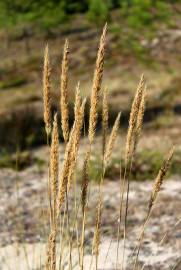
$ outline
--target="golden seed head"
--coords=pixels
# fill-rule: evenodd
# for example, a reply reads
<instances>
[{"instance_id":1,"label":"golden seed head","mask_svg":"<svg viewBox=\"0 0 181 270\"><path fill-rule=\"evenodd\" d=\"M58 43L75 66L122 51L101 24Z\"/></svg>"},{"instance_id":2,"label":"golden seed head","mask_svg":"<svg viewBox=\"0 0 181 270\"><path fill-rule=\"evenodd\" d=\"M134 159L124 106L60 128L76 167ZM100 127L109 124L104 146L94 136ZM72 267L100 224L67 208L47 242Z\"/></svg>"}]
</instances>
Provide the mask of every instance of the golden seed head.
<instances>
[{"instance_id":1,"label":"golden seed head","mask_svg":"<svg viewBox=\"0 0 181 270\"><path fill-rule=\"evenodd\" d=\"M172 147L168 153L167 156L163 162L162 166L161 167L155 180L154 186L153 189L151 196L149 205L149 209L151 209L153 205L156 200L158 194L160 190L165 176L171 164L171 162L174 152L174 147Z\"/></svg>"},{"instance_id":2,"label":"golden seed head","mask_svg":"<svg viewBox=\"0 0 181 270\"><path fill-rule=\"evenodd\" d=\"M64 158L62 171L60 177L60 183L57 201L57 216L59 215L62 205L63 204L66 192L70 187L71 183L71 178L75 168L77 157L81 133L84 117L84 112L85 104L86 100L84 100L79 110L79 114L77 114L77 119L74 120L74 123L72 129L70 133L69 140L66 146Z\"/></svg>"},{"instance_id":3,"label":"golden seed head","mask_svg":"<svg viewBox=\"0 0 181 270\"><path fill-rule=\"evenodd\" d=\"M145 86L143 93L139 108L138 113L137 121L136 126L137 133L140 134L141 129L142 127L143 119L145 108L145 100L146 88Z\"/></svg>"},{"instance_id":4,"label":"golden seed head","mask_svg":"<svg viewBox=\"0 0 181 270\"><path fill-rule=\"evenodd\" d=\"M59 158L59 154L58 150L59 146L58 131L57 114L55 114L54 118L52 134L52 138L50 154L50 176L51 182L52 194L54 201L56 198L58 183L58 172Z\"/></svg>"},{"instance_id":5,"label":"golden seed head","mask_svg":"<svg viewBox=\"0 0 181 270\"><path fill-rule=\"evenodd\" d=\"M137 89L135 96L133 101L131 110L130 115L128 131L126 141L125 161L126 165L129 159L132 154L134 137L138 114L139 109L143 93L144 86L145 82L144 75L142 75L141 78L140 82Z\"/></svg>"},{"instance_id":6,"label":"golden seed head","mask_svg":"<svg viewBox=\"0 0 181 270\"><path fill-rule=\"evenodd\" d=\"M144 88L142 97L139 108L138 113L136 125L134 137L133 144L133 154L135 153L138 142L140 136L143 123L144 114L145 110L145 106L146 90L146 85L145 88Z\"/></svg>"},{"instance_id":7,"label":"golden seed head","mask_svg":"<svg viewBox=\"0 0 181 270\"><path fill-rule=\"evenodd\" d=\"M75 122L72 128L70 133L69 140L66 145L65 151L63 164L62 166L62 170L60 175L59 188L57 198L57 218L58 218L60 211L64 201L67 189L67 185L69 172L70 168L70 159L73 148L73 138L75 127Z\"/></svg>"},{"instance_id":8,"label":"golden seed head","mask_svg":"<svg viewBox=\"0 0 181 270\"><path fill-rule=\"evenodd\" d=\"M51 228L51 231L49 236L47 249L46 260L46 270L56 270L56 230L55 228Z\"/></svg>"},{"instance_id":9,"label":"golden seed head","mask_svg":"<svg viewBox=\"0 0 181 270\"><path fill-rule=\"evenodd\" d=\"M76 87L75 103L74 110L74 116L76 119L76 116L79 110L80 110L81 102L80 87L80 83L79 81Z\"/></svg>"},{"instance_id":10,"label":"golden seed head","mask_svg":"<svg viewBox=\"0 0 181 270\"><path fill-rule=\"evenodd\" d=\"M82 212L84 213L87 202L87 198L88 186L89 181L88 170L88 164L90 156L90 152L86 152L86 154L83 165L82 178L82 185L81 198Z\"/></svg>"},{"instance_id":11,"label":"golden seed head","mask_svg":"<svg viewBox=\"0 0 181 270\"><path fill-rule=\"evenodd\" d=\"M72 152L70 158L70 163L71 163L69 172L68 181L68 190L70 189L72 176L74 172L76 165L78 152L80 140L82 128L83 127L84 115L85 104L86 100L84 100L79 108L79 109L77 112L75 120L75 130L73 136L73 141Z\"/></svg>"},{"instance_id":12,"label":"golden seed head","mask_svg":"<svg viewBox=\"0 0 181 270\"><path fill-rule=\"evenodd\" d=\"M68 41L66 40L65 42L63 56L61 72L60 85L60 102L61 120L63 136L66 143L68 141L69 131L69 118L68 99L68 56L69 50Z\"/></svg>"},{"instance_id":13,"label":"golden seed head","mask_svg":"<svg viewBox=\"0 0 181 270\"><path fill-rule=\"evenodd\" d=\"M113 127L111 133L107 146L105 151L104 160L104 166L106 167L110 160L110 159L112 152L116 139L118 131L120 120L121 113L119 113L116 119Z\"/></svg>"},{"instance_id":14,"label":"golden seed head","mask_svg":"<svg viewBox=\"0 0 181 270\"><path fill-rule=\"evenodd\" d=\"M50 91L51 87L50 82L50 73L49 58L49 54L48 45L46 45L45 50L44 57L44 61L43 78L43 91L44 109L44 119L46 132L48 136L50 135L51 131L51 95Z\"/></svg>"},{"instance_id":15,"label":"golden seed head","mask_svg":"<svg viewBox=\"0 0 181 270\"><path fill-rule=\"evenodd\" d=\"M107 24L106 24L103 30L102 36L101 36L99 48L97 56L96 65L94 74L92 90L91 95L90 106L89 125L89 141L91 145L94 139L96 126L97 122L98 114L98 104L101 86L103 73L104 62L105 50L106 38L107 28Z\"/></svg>"},{"instance_id":16,"label":"golden seed head","mask_svg":"<svg viewBox=\"0 0 181 270\"><path fill-rule=\"evenodd\" d=\"M101 222L102 208L102 200L100 196L98 206L97 205L96 219L96 223L94 235L93 244L93 250L95 255L98 256L99 254L100 237Z\"/></svg>"}]
</instances>

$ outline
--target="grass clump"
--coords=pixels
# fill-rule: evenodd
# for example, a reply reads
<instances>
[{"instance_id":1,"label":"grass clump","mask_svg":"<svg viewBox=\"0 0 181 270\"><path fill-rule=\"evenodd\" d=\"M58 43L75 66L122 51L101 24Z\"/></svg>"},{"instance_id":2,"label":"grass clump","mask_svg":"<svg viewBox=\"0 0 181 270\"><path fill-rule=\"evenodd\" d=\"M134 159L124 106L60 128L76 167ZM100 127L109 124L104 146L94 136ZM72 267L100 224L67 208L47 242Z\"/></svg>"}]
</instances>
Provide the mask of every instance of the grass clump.
<instances>
[{"instance_id":1,"label":"grass clump","mask_svg":"<svg viewBox=\"0 0 181 270\"><path fill-rule=\"evenodd\" d=\"M118 138L121 116L121 112L116 116L111 131L108 130L109 123L109 110L107 89L102 94L102 85L106 48L107 26L105 24L99 44L88 112L89 117L85 118L85 109L86 99L82 99L80 93L80 83L75 85L74 123L67 123L69 118L68 94L68 76L67 45L65 47L60 78L60 106L56 109L52 107L51 69L49 59L48 46L46 46L45 52L43 76L44 126L47 137L47 144L49 156L47 167L47 216L48 229L45 224L46 248L46 255L41 258L42 264L40 268L47 270L68 269L72 270L76 264L81 270L88 269L99 269L101 244L104 240L103 235L103 220L105 197L104 190L105 178L116 172L112 168L116 169L117 177L120 181L115 197L118 207L118 211L115 215L116 241L116 257L114 262L117 270L119 264L123 270L125 265L132 264L132 269L136 270L141 263L139 256L144 238L144 232L153 212L166 175L170 167L172 159L177 169L180 160L173 158L174 147L170 148L165 158L155 152L139 153L137 149L141 134L146 102L146 78L142 75L133 100L130 113L128 129L124 146L120 138L117 144L119 156L116 160L112 158ZM128 238L128 227L130 215L129 209L130 197L130 181L132 177L140 179L143 174L143 168L151 174L151 178L155 178L147 207L147 211L141 228L131 257L126 260L126 249ZM93 211L93 225L94 229L87 239L88 220L91 212L90 205L93 178L98 182ZM99 104L102 97L102 135L100 144L101 148L100 155L94 146L99 114ZM22 160L23 154L18 152L15 161L5 160L11 166L15 163L17 171L20 163L22 168L27 161L31 162L31 157L27 156ZM80 171L77 170L77 164L80 160L79 151L82 133L87 138ZM64 142L64 156L63 161L59 163L59 126L62 130ZM87 249L91 260L86 262ZM84 126L88 126L87 136L84 130ZM58 113L61 114L61 123L59 123ZM144 167L146 159L148 167ZM122 246L120 252L120 241L122 241ZM140 161L138 156L143 155ZM89 119L87 124L84 119Z\"/></svg>"},{"instance_id":2,"label":"grass clump","mask_svg":"<svg viewBox=\"0 0 181 270\"><path fill-rule=\"evenodd\" d=\"M97 180L99 185L98 194L98 199L96 203L95 224L92 240L91 259L89 267L97 270L99 266L99 262L100 244L102 240L102 215L104 208L104 199L103 186L106 175L110 173L110 167L116 139L119 132L119 127L121 114L119 112L109 136L107 131L109 110L107 99L107 95L104 94L103 109L103 128L102 153L97 158L92 159L93 151L93 147L98 118L98 106L101 95L101 90L103 74L106 43L107 24L103 30L99 46L93 80L90 102L88 136L88 141L81 171L81 191L79 197L77 183L80 174L76 174L76 163L79 158L78 154L79 146L81 142L81 134L84 124L84 110L86 100L82 100L80 96L79 83L76 89L74 115L74 124L67 130L66 122L62 121L62 127L64 135L65 151L61 170L59 167L58 156L58 122L55 114L53 125L53 129L48 129L47 135L52 141L47 140L48 147L50 148L50 154L48 179L49 223L49 228L47 242L47 253L45 262L45 270L51 270L62 269L67 265L69 269L73 269L73 263L78 264L81 270L86 269L85 262L85 250L86 244L85 237L85 233L87 222L89 203L89 194L93 177ZM120 240L123 240L123 246L121 260L118 255L114 265L118 265L120 259L123 268L125 257L125 252L127 237L127 228L129 212L129 196L131 175L134 170L135 163L137 162L137 147L141 132L145 107L146 89L145 77L142 75L134 97L131 110L128 130L126 138L125 152L118 163L120 183L122 187L120 191L119 212L117 228L117 255L118 253ZM150 198L148 207L148 211L139 234L138 241L136 245L132 256L133 262L133 269L136 269L139 261L139 254L144 235L144 231L153 210L165 176L169 168L173 154L173 148L171 148L165 159L157 160L153 158L154 170L157 175ZM68 111L65 118L65 104L67 105L67 77L68 61L65 68L65 53L62 64L62 75L60 80L61 90L61 94L64 98L60 111L63 121L67 116ZM72 191L74 195L74 209L69 209L69 196ZM48 91L44 91L44 105L50 99ZM68 248L66 256L63 251L65 246ZM51 117L48 125L52 127L52 121ZM47 122L45 118L45 128L47 132ZM60 246L59 256L57 253L58 246ZM48 105L51 111L51 101ZM46 89L46 83L44 83L44 89ZM46 114L47 105L44 108ZM78 226L79 219L81 226ZM122 239L122 229L124 231ZM150 164L150 155L148 158Z\"/></svg>"}]
</instances>

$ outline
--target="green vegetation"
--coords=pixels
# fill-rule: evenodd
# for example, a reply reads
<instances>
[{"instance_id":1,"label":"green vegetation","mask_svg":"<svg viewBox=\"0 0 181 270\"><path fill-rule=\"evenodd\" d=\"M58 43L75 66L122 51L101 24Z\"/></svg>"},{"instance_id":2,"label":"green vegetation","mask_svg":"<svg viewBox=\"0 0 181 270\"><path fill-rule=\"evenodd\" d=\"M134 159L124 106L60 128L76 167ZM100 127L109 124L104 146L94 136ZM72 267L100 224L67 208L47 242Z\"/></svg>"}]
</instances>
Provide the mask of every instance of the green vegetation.
<instances>
[{"instance_id":1,"label":"green vegetation","mask_svg":"<svg viewBox=\"0 0 181 270\"><path fill-rule=\"evenodd\" d=\"M132 170L130 175L130 179L141 181L148 180L153 180L158 171L162 164L163 160L163 153L160 152L155 150L145 149L137 154L134 162L132 166ZM114 158L113 158L106 171L105 178L112 179L118 179L120 172L120 161L122 165L122 171L124 174L124 159ZM94 159L91 160L89 170L89 174L91 179L96 182L100 180L100 178L102 170L102 165L100 156L94 156ZM173 158L171 167L169 171L170 175L179 174L181 173L181 169L179 165L181 161L181 153L178 149L178 151L176 151Z\"/></svg>"},{"instance_id":2,"label":"green vegetation","mask_svg":"<svg viewBox=\"0 0 181 270\"><path fill-rule=\"evenodd\" d=\"M123 2L121 11L123 15L124 16L125 16L127 21L130 26L135 27L140 27L143 25L148 25L152 23L153 21L158 20L163 20L167 19L169 15L169 11L168 7L165 2L167 1L162 1L158 0L158 1L151 0L147 0L141 1L143 0L136 0L128 1L124 0L126 1L121 1Z\"/></svg>"},{"instance_id":3,"label":"green vegetation","mask_svg":"<svg viewBox=\"0 0 181 270\"><path fill-rule=\"evenodd\" d=\"M22 76L22 77L19 76L11 79L8 77L7 79L0 81L0 89L5 89L14 87L18 87L23 85L27 83L27 79L26 78Z\"/></svg>"},{"instance_id":4,"label":"green vegetation","mask_svg":"<svg viewBox=\"0 0 181 270\"><path fill-rule=\"evenodd\" d=\"M33 157L31 153L27 151L23 152L22 152L17 151L17 153L13 155L4 150L1 154L0 159L0 168L10 168L14 170L19 171L23 170L33 164L37 164L38 168L41 169L45 162L43 160Z\"/></svg>"},{"instance_id":5,"label":"green vegetation","mask_svg":"<svg viewBox=\"0 0 181 270\"><path fill-rule=\"evenodd\" d=\"M106 21L109 17L109 10L111 9L112 5L111 6L111 1L107 0L104 1L100 0L91 0L89 4L88 17L89 19L98 23L101 22Z\"/></svg>"},{"instance_id":6,"label":"green vegetation","mask_svg":"<svg viewBox=\"0 0 181 270\"><path fill-rule=\"evenodd\" d=\"M69 19L71 15L79 13L87 13L89 19L95 23L105 22L107 20L111 17L110 11L116 8L120 9L120 15L133 27L140 27L143 25L150 25L153 21L167 19L169 15L168 3L173 4L175 1L151 0L79 0L75 1L71 0L25 0L27 1L17 0L12 1L8 0L0 0L0 27L11 27L18 24L25 25L28 23L32 23L40 27L47 29L54 27Z\"/></svg>"}]
</instances>

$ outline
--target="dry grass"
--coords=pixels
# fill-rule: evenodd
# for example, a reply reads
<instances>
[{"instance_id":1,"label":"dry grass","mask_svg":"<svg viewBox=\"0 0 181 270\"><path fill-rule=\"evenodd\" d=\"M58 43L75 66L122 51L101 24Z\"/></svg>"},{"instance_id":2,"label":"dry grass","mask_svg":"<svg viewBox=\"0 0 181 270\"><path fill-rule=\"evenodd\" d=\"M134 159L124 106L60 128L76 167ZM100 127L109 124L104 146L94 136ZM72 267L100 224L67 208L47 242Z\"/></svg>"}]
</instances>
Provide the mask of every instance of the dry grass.
<instances>
[{"instance_id":1,"label":"dry grass","mask_svg":"<svg viewBox=\"0 0 181 270\"><path fill-rule=\"evenodd\" d=\"M103 96L102 113L102 135L103 133L102 137L103 143L102 149L103 153L104 156L106 141L107 143L107 137L108 127L109 115L108 98L108 89L107 87L104 89Z\"/></svg>"},{"instance_id":2,"label":"dry grass","mask_svg":"<svg viewBox=\"0 0 181 270\"><path fill-rule=\"evenodd\" d=\"M47 135L48 136L50 135L51 131L51 95L50 91L51 87L50 82L50 72L49 59L49 55L48 44L45 48L44 62L43 79L43 88L44 106L44 117L45 127Z\"/></svg>"},{"instance_id":3,"label":"dry grass","mask_svg":"<svg viewBox=\"0 0 181 270\"><path fill-rule=\"evenodd\" d=\"M161 167L155 180L154 186L153 189L150 200L149 207L149 212L153 206L155 202L159 192L163 183L164 178L170 166L174 151L174 147L172 147L163 163L162 167Z\"/></svg>"},{"instance_id":4,"label":"dry grass","mask_svg":"<svg viewBox=\"0 0 181 270\"><path fill-rule=\"evenodd\" d=\"M104 160L104 167L107 168L105 167L109 164L111 156L115 142L118 132L119 126L120 121L121 113L119 113L116 119L111 132L109 140L105 149Z\"/></svg>"},{"instance_id":5,"label":"dry grass","mask_svg":"<svg viewBox=\"0 0 181 270\"><path fill-rule=\"evenodd\" d=\"M93 253L95 254L96 258L96 270L98 269L98 263L99 249L100 241L101 227L101 223L102 207L102 200L100 196L99 200L96 213L96 221L94 237L93 242Z\"/></svg>"},{"instance_id":6,"label":"dry grass","mask_svg":"<svg viewBox=\"0 0 181 270\"><path fill-rule=\"evenodd\" d=\"M155 204L157 197L163 183L164 178L170 166L174 151L174 150L173 146L168 153L166 158L165 158L156 178L155 181L151 195L149 203L147 217L146 215L145 221L141 229L140 234L138 240L138 245L136 249L136 255L134 263L134 270L138 268L137 267L139 253L143 239L146 226L151 216L154 204Z\"/></svg>"},{"instance_id":7,"label":"dry grass","mask_svg":"<svg viewBox=\"0 0 181 270\"><path fill-rule=\"evenodd\" d=\"M98 115L98 105L100 97L101 84L103 75L103 71L105 51L105 42L107 29L107 25L105 25L100 41L93 81L90 103L89 122L88 135L89 143L87 147L82 170L82 189L79 197L77 194L76 187L72 185L72 181L73 177L77 177L76 172L76 164L78 157L78 153L84 121L85 100L81 100L79 83L76 88L74 115L74 123L69 133L68 114L68 100L67 85L68 77L67 73L68 69L68 44L66 40L65 44L62 64L61 85L61 97L60 108L62 129L65 142L65 150L63 163L59 176L59 151L57 114L55 114L51 139L52 137L50 152L50 174L48 182L50 185L48 191L50 195L50 229L47 247L46 270L50 270L63 269L63 264L67 265L68 269L73 269L72 260L72 252L73 248L78 250L77 259L79 266L81 270L85 269L84 263L86 219L88 214L87 210L89 202L88 198L90 178L89 177L89 163L96 130ZM120 239L121 221L123 218L124 244L122 258L122 270L124 267L124 259L127 224L129 193L129 175L142 128L145 106L145 101L146 89L144 76L142 76L134 98L131 110L125 149L125 171L120 194L120 205L118 231L118 248ZM92 240L92 260L89 269L98 269L98 264L99 250L101 239L101 222L102 212L104 208L102 188L106 168L110 161L117 135L119 131L119 126L121 113L118 114L109 137L107 139L108 129L108 100L107 89L104 90L103 97L102 119L103 139L102 173L100 181L99 197L95 219L95 227L94 236ZM138 244L135 248L133 256L134 260L133 269L137 269L138 258L144 234L144 230L150 217L164 178L169 167L173 154L173 149L171 149L160 170L154 184L149 204L148 213L138 238ZM47 134L51 134L50 101L49 63L48 61L48 48L46 48L45 55L44 78L44 117ZM73 188L75 195L75 209L70 211L68 197ZM79 204L81 207L81 231L79 236L77 220L79 212ZM56 250L58 243L59 238L61 249L61 254L57 255ZM63 254L63 246L68 245L68 257ZM72 236L76 230L76 238ZM120 179L121 177L121 163L120 165ZM95 256L95 265L92 263ZM71 212L72 218L70 216Z\"/></svg>"},{"instance_id":8,"label":"dry grass","mask_svg":"<svg viewBox=\"0 0 181 270\"><path fill-rule=\"evenodd\" d=\"M82 215L82 231L81 235L80 252L80 268L83 269L84 267L84 254L85 230L86 223L87 205L87 200L88 188L89 180L88 169L88 165L90 154L91 153L87 152L86 153L83 165L82 178L82 184L81 197Z\"/></svg>"},{"instance_id":9,"label":"dry grass","mask_svg":"<svg viewBox=\"0 0 181 270\"><path fill-rule=\"evenodd\" d=\"M127 164L129 160L133 153L133 143L135 139L135 131L137 123L139 110L143 94L144 86L144 76L142 75L141 79L139 84L133 101L131 110L130 115L129 126L127 134L126 144L125 155L125 163Z\"/></svg>"},{"instance_id":10,"label":"dry grass","mask_svg":"<svg viewBox=\"0 0 181 270\"><path fill-rule=\"evenodd\" d=\"M68 141L69 131L69 119L68 100L68 59L69 47L67 39L65 42L64 49L62 64L60 82L60 105L61 119L63 136L66 143Z\"/></svg>"},{"instance_id":11,"label":"dry grass","mask_svg":"<svg viewBox=\"0 0 181 270\"><path fill-rule=\"evenodd\" d=\"M59 144L58 131L57 114L55 114L54 118L52 134L51 150L50 155L50 167L51 191L51 197L53 202L53 206L54 216L56 216L56 202L57 194L58 182L59 164Z\"/></svg>"},{"instance_id":12,"label":"dry grass","mask_svg":"<svg viewBox=\"0 0 181 270\"><path fill-rule=\"evenodd\" d=\"M105 51L106 36L107 30L107 24L106 24L103 30L103 32L100 41L99 49L98 51L96 65L94 74L92 90L91 95L90 107L89 124L89 138L90 144L92 144L94 139L96 126L97 122L98 114L98 105L101 87L102 80L103 74L104 61Z\"/></svg>"}]
</instances>

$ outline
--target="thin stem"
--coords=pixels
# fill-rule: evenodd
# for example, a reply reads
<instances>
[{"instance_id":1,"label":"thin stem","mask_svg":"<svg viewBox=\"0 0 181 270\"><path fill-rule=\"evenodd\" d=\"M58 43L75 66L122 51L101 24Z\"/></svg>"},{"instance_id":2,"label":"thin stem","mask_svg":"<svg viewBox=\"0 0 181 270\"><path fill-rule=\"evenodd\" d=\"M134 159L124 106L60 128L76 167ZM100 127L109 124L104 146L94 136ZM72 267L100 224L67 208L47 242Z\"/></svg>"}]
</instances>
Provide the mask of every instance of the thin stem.
<instances>
[{"instance_id":1,"label":"thin stem","mask_svg":"<svg viewBox=\"0 0 181 270\"><path fill-rule=\"evenodd\" d=\"M82 229L81 244L81 251L80 262L80 266L81 270L83 270L84 266L84 250L85 234L86 218L86 209L84 209L82 223Z\"/></svg>"},{"instance_id":2,"label":"thin stem","mask_svg":"<svg viewBox=\"0 0 181 270\"><path fill-rule=\"evenodd\" d=\"M116 259L116 270L117 270L118 266L119 249L120 239L121 222L122 208L123 201L123 197L122 194L123 194L121 190L125 189L124 188L123 186L121 189L121 181L122 183L121 179L122 181L121 173L122 169L121 171L121 161L120 164L120 206L118 218L118 222L117 237L117 244Z\"/></svg>"},{"instance_id":3,"label":"thin stem","mask_svg":"<svg viewBox=\"0 0 181 270\"><path fill-rule=\"evenodd\" d=\"M119 215L120 220L119 221L121 225L121 219L123 206L124 196L125 189L126 179L127 169L127 165L126 163L124 171L123 184L123 188L121 196L121 200L120 211L120 217ZM123 269L124 265L124 251L123 249L123 253L122 260L121 269ZM118 237L120 237L120 230L119 228L119 233ZM125 237L125 234L124 235Z\"/></svg>"},{"instance_id":4,"label":"thin stem","mask_svg":"<svg viewBox=\"0 0 181 270\"><path fill-rule=\"evenodd\" d=\"M140 250L144 235L144 232L147 224L149 220L152 213L152 208L151 208L147 215L144 223L142 227L142 229L139 236L138 241L139 241L138 243L136 257L134 263L134 265L133 270L136 270L136 268L138 260Z\"/></svg>"},{"instance_id":5,"label":"thin stem","mask_svg":"<svg viewBox=\"0 0 181 270\"><path fill-rule=\"evenodd\" d=\"M124 266L124 261L126 245L127 228L127 221L128 213L129 203L129 199L130 183L130 177L132 169L132 167L134 156L134 151L131 156L131 161L129 169L129 171L127 179L127 183L126 198L126 206L125 210L124 227L124 236L123 251L123 255L122 270ZM126 170L128 166L126 165L128 165L125 161L125 170ZM126 174L125 172L125 176L126 178Z\"/></svg>"},{"instance_id":6,"label":"thin stem","mask_svg":"<svg viewBox=\"0 0 181 270\"><path fill-rule=\"evenodd\" d=\"M72 247L71 234L70 230L70 226L69 211L68 198L67 187L66 189L66 204L67 220L68 230L69 246L69 270L72 270L72 253L71 255Z\"/></svg>"},{"instance_id":7,"label":"thin stem","mask_svg":"<svg viewBox=\"0 0 181 270\"><path fill-rule=\"evenodd\" d=\"M59 269L61 270L62 268L63 252L63 243L64 235L64 231L65 217L66 207L64 204L64 209L63 218L60 225L60 229L61 233L60 238L61 239L60 250L59 265Z\"/></svg>"}]
</instances>

